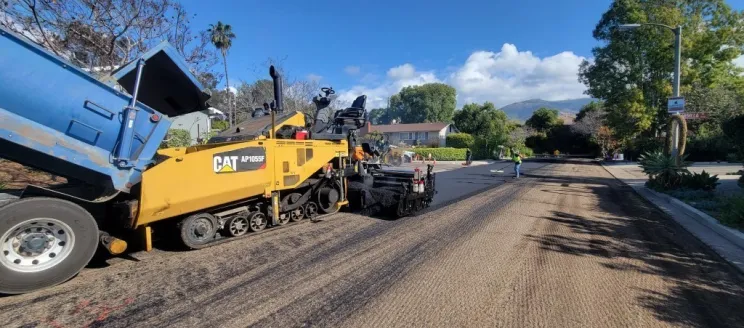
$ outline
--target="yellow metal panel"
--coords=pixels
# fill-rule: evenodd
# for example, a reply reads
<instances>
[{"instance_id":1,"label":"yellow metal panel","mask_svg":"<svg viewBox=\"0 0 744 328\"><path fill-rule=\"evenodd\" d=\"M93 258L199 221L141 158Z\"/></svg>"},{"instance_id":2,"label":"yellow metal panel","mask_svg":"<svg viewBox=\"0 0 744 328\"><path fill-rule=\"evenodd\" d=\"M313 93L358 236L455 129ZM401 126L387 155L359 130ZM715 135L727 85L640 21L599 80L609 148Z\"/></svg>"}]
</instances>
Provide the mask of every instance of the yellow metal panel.
<instances>
[{"instance_id":1,"label":"yellow metal panel","mask_svg":"<svg viewBox=\"0 0 744 328\"><path fill-rule=\"evenodd\" d=\"M173 148L159 149L157 152L158 154L163 155L169 157L173 157L185 154L187 149L187 147L179 147L177 148Z\"/></svg>"},{"instance_id":2,"label":"yellow metal panel","mask_svg":"<svg viewBox=\"0 0 744 328\"><path fill-rule=\"evenodd\" d=\"M138 215L135 226L139 226L165 219L200 211L229 203L254 197L269 197L272 191L295 188L318 171L324 165L338 156L348 157L347 141L301 141L282 139L265 139L233 143L191 147L185 152L170 152L174 156L147 170L143 174ZM228 154L243 151L248 148L255 149L263 149L265 164L263 168L244 171L232 164L233 156ZM312 147L312 156L305 159L304 165L297 166L297 156L298 148L308 148ZM293 184L284 184L284 175L298 175L300 179L292 179ZM283 161L289 162L288 173L283 173ZM227 158L222 158L228 152Z\"/></svg>"},{"instance_id":3,"label":"yellow metal panel","mask_svg":"<svg viewBox=\"0 0 744 328\"><path fill-rule=\"evenodd\" d=\"M142 246L144 250L148 252L152 250L152 234L151 227L149 226L140 226L137 230L137 231L141 236L141 246Z\"/></svg>"}]
</instances>

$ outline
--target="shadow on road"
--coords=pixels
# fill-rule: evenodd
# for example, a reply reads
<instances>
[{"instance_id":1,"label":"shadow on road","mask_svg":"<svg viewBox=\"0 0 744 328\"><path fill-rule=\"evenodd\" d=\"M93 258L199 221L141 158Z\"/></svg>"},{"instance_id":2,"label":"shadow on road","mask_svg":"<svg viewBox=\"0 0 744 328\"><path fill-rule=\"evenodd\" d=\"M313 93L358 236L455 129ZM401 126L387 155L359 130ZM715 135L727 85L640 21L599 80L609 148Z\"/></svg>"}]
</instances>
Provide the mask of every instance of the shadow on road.
<instances>
[{"instance_id":1,"label":"shadow on road","mask_svg":"<svg viewBox=\"0 0 744 328\"><path fill-rule=\"evenodd\" d=\"M546 176L528 175L541 181L572 185L585 182L584 188L549 190L544 191L570 194L576 196L587 196L586 191L590 191L600 199L595 212L605 214L599 217L584 217L570 213L556 211L544 219L566 226L574 233L568 236L555 234L541 235L528 235L530 239L539 243L542 249L574 255L595 257L606 268L662 277L670 286L665 293L643 289L638 301L644 307L652 311L658 319L672 324L696 327L741 327L744 323L744 276L661 211L634 193L631 189L612 178L578 178L563 176Z\"/></svg>"}]
</instances>

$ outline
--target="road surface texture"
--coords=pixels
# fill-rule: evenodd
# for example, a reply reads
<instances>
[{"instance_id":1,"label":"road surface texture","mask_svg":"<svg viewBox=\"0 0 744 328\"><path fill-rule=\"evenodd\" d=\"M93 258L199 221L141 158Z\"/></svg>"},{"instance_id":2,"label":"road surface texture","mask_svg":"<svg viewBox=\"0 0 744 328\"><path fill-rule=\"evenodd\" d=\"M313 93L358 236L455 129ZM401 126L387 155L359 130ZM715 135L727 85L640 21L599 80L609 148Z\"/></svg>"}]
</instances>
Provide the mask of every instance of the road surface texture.
<instances>
[{"instance_id":1,"label":"road surface texture","mask_svg":"<svg viewBox=\"0 0 744 328\"><path fill-rule=\"evenodd\" d=\"M108 267L87 269L76 278L60 286L32 294L0 298L0 322L9 327L395 327L729 327L744 326L744 278L695 239L610 176L601 166L581 162L534 165L519 181L504 176L490 177L489 168L470 168L448 172L454 177L499 180L467 198L440 202L440 206L416 216L393 221L342 213L322 222L295 225L202 250L189 252L157 251L132 255L140 261L118 260ZM470 184L453 181L438 184L440 190L457 189Z\"/></svg>"}]
</instances>

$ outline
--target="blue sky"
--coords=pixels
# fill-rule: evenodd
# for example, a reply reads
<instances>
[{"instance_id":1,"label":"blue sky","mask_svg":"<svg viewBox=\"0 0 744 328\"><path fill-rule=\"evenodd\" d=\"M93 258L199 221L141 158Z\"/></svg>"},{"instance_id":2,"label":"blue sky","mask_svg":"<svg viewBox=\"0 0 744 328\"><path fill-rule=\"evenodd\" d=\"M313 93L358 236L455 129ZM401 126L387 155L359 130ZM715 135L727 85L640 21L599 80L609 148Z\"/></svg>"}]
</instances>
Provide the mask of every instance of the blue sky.
<instances>
[{"instance_id":1,"label":"blue sky","mask_svg":"<svg viewBox=\"0 0 744 328\"><path fill-rule=\"evenodd\" d=\"M342 99L351 99L360 93L368 94L370 105L375 107L403 86L438 81L448 83L458 89L458 102L479 101L492 101L501 106L516 101L537 98L554 100L581 97L584 88L576 79L577 63L591 55L591 48L598 44L592 37L592 30L602 14L610 6L611 0L531 0L509 1L485 0L431 1L336 1L286 0L282 1L184 0L183 4L188 12L198 14L191 22L197 30L219 20L232 25L237 36L228 57L230 80L254 81L257 77L256 68L268 58L286 58L283 67L294 77L320 79L320 84L334 86ZM744 10L744 0L730 0L729 5Z\"/></svg>"}]
</instances>

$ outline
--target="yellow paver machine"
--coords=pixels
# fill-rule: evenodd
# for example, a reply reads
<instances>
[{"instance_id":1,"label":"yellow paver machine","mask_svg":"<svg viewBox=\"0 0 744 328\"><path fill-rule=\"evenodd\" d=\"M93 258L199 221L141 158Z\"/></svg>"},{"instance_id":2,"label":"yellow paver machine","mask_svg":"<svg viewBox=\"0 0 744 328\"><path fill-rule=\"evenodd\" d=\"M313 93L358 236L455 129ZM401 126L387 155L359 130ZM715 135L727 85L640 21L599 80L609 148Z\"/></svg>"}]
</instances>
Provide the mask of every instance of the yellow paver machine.
<instances>
[{"instance_id":1,"label":"yellow paver machine","mask_svg":"<svg viewBox=\"0 0 744 328\"><path fill-rule=\"evenodd\" d=\"M366 154L376 152L373 145L357 141L357 131L367 122L366 96L359 96L350 107L334 111L329 107L332 88L312 99L318 108L314 115L283 111L281 75L272 67L269 72L274 82L274 99L271 115L250 120L210 139L206 144L182 148L158 149L168 130L173 117L207 109L208 97L176 52L166 42L112 73L110 81L101 81L11 31L0 29L0 112L0 156L68 179L69 185L54 187L28 186L15 201L0 202L0 294L20 294L52 286L70 279L86 266L100 246L115 256L124 252L132 242L150 251L153 237L178 240L189 249L199 249L308 218L317 218L345 209L398 217L409 215L430 205L435 193L435 177L430 165L425 171L394 171L364 160Z\"/></svg>"}]
</instances>

